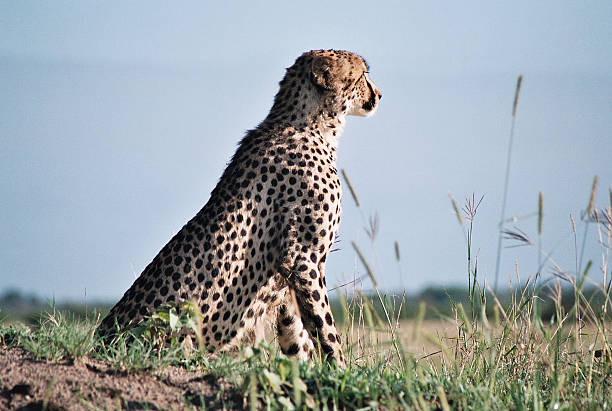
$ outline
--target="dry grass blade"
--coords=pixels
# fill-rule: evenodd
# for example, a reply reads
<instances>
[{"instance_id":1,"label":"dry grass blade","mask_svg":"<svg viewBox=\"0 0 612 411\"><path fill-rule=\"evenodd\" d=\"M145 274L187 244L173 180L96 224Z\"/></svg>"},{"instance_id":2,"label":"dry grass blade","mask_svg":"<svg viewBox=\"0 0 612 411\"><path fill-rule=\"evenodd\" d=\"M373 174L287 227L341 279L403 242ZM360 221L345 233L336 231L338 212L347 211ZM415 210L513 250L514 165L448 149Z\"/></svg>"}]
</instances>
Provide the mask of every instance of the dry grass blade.
<instances>
[{"instance_id":1,"label":"dry grass blade","mask_svg":"<svg viewBox=\"0 0 612 411\"><path fill-rule=\"evenodd\" d=\"M598 181L598 175L595 175L594 177L591 191L587 208L587 216L591 216L593 212L594 208L594 203L597 189Z\"/></svg>"},{"instance_id":2,"label":"dry grass blade","mask_svg":"<svg viewBox=\"0 0 612 411\"><path fill-rule=\"evenodd\" d=\"M394 242L394 246L395 256L397 261L400 262L401 258L399 257L401 257L400 253L400 249L398 241L396 241Z\"/></svg>"},{"instance_id":3,"label":"dry grass blade","mask_svg":"<svg viewBox=\"0 0 612 411\"><path fill-rule=\"evenodd\" d=\"M602 210L602 214L603 214L605 221L606 219L605 223L607 226L608 230L612 231L612 189L609 189L609 205L607 209Z\"/></svg>"},{"instance_id":4,"label":"dry grass blade","mask_svg":"<svg viewBox=\"0 0 612 411\"><path fill-rule=\"evenodd\" d=\"M512 116L515 117L519 99L520 93L523 77L522 75L519 75L516 86L514 100L513 105Z\"/></svg>"},{"instance_id":5,"label":"dry grass blade","mask_svg":"<svg viewBox=\"0 0 612 411\"><path fill-rule=\"evenodd\" d=\"M336 286L331 288L328 290L329 292L345 287L349 285L354 285L358 283L365 278L365 276L361 276L352 280Z\"/></svg>"},{"instance_id":6,"label":"dry grass blade","mask_svg":"<svg viewBox=\"0 0 612 411\"><path fill-rule=\"evenodd\" d=\"M454 212L458 221L461 226L463 226L463 219L461 214L460 209L455 199L449 191L448 195L450 199Z\"/></svg>"},{"instance_id":7,"label":"dry grass blade","mask_svg":"<svg viewBox=\"0 0 612 411\"><path fill-rule=\"evenodd\" d=\"M377 287L378 285L377 281L372 269L371 268L368 263L361 251L355 242L351 242L351 243L354 249L367 272L374 286Z\"/></svg>"},{"instance_id":8,"label":"dry grass blade","mask_svg":"<svg viewBox=\"0 0 612 411\"><path fill-rule=\"evenodd\" d=\"M539 192L538 201L538 235L542 234L543 214L543 195L541 191Z\"/></svg>"},{"instance_id":9,"label":"dry grass blade","mask_svg":"<svg viewBox=\"0 0 612 411\"><path fill-rule=\"evenodd\" d=\"M605 220L605 223L609 231L610 230L612 229L612 209L608 209L610 210L603 210L602 213Z\"/></svg>"},{"instance_id":10,"label":"dry grass blade","mask_svg":"<svg viewBox=\"0 0 612 411\"><path fill-rule=\"evenodd\" d=\"M360 207L360 202L355 190L353 186L344 169L341 169L341 173L347 185L355 203L358 208Z\"/></svg>"},{"instance_id":11,"label":"dry grass blade","mask_svg":"<svg viewBox=\"0 0 612 411\"><path fill-rule=\"evenodd\" d=\"M448 402L446 395L442 386L438 385L436 388L436 391L443 411L449 411L452 409L451 408Z\"/></svg>"},{"instance_id":12,"label":"dry grass blade","mask_svg":"<svg viewBox=\"0 0 612 411\"><path fill-rule=\"evenodd\" d=\"M368 221L368 227L365 228L366 233L372 242L374 242L379 228L379 219L377 214L373 215L375 216L370 216L370 217Z\"/></svg>"},{"instance_id":13,"label":"dry grass blade","mask_svg":"<svg viewBox=\"0 0 612 411\"><path fill-rule=\"evenodd\" d=\"M568 282L570 285L575 286L575 280L560 267L556 264L553 261L552 266L550 271L552 276L553 276L564 281Z\"/></svg>"},{"instance_id":14,"label":"dry grass blade","mask_svg":"<svg viewBox=\"0 0 612 411\"><path fill-rule=\"evenodd\" d=\"M527 234L525 233L521 230L515 227L516 231L508 230L503 230L502 232L504 236L504 239L513 240L517 241L521 244L514 245L516 246L533 245L532 241L528 238Z\"/></svg>"},{"instance_id":15,"label":"dry grass blade","mask_svg":"<svg viewBox=\"0 0 612 411\"><path fill-rule=\"evenodd\" d=\"M384 322L380 316L379 312L377 311L372 302L361 290L357 290L357 293L360 297L363 304L362 308L368 327L372 330L382 330L384 326Z\"/></svg>"}]
</instances>

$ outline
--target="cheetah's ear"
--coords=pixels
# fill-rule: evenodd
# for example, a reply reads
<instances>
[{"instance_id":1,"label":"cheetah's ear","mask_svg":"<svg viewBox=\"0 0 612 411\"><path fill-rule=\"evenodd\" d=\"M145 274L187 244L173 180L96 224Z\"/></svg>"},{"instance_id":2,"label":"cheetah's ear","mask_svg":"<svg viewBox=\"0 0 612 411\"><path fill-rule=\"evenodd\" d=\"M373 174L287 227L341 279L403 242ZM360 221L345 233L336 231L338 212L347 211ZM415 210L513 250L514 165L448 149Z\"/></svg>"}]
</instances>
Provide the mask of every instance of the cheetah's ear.
<instances>
[{"instance_id":1,"label":"cheetah's ear","mask_svg":"<svg viewBox=\"0 0 612 411\"><path fill-rule=\"evenodd\" d=\"M315 56L312 61L312 79L315 84L316 85L326 90L333 91L341 90L346 84L350 70L350 66L343 61L343 59L333 58L326 56Z\"/></svg>"}]
</instances>

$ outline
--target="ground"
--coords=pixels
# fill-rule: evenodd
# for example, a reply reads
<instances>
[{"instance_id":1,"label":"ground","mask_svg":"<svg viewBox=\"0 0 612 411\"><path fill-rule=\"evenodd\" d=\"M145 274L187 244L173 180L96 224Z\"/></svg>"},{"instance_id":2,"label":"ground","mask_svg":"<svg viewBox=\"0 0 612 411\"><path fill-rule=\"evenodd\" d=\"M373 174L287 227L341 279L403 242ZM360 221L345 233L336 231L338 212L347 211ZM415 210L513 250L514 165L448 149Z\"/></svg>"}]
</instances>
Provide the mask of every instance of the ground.
<instances>
[{"instance_id":1,"label":"ground","mask_svg":"<svg viewBox=\"0 0 612 411\"><path fill-rule=\"evenodd\" d=\"M122 373L115 370L106 363L86 358L76 361L64 360L58 361L36 360L23 349L0 346L0 409L46 409L50 410L75 409L190 409L205 403L208 407L237 409L243 405L243 399L222 379L208 377L202 373L172 366L153 373L146 371L135 373Z\"/></svg>"}]
</instances>

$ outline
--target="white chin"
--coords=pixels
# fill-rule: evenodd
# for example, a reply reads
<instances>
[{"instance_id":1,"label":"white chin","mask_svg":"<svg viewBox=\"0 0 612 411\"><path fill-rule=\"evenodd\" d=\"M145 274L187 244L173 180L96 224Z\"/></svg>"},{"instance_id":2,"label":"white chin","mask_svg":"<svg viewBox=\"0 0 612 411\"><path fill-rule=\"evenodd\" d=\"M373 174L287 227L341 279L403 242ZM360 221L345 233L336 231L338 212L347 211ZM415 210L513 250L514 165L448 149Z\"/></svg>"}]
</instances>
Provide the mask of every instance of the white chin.
<instances>
[{"instance_id":1,"label":"white chin","mask_svg":"<svg viewBox=\"0 0 612 411\"><path fill-rule=\"evenodd\" d=\"M350 112L347 114L350 115L362 117L368 117L372 116L377 110L378 106L377 104L373 109L369 110L366 110L362 108L357 109Z\"/></svg>"}]
</instances>

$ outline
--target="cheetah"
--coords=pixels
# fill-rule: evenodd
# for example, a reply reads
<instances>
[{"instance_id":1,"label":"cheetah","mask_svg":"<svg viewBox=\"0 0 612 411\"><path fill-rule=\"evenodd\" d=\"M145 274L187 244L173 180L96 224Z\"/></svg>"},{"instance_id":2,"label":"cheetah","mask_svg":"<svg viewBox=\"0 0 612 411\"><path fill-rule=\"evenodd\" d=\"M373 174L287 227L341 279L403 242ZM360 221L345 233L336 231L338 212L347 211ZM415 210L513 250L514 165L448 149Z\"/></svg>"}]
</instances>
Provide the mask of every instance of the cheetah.
<instances>
[{"instance_id":1,"label":"cheetah","mask_svg":"<svg viewBox=\"0 0 612 411\"><path fill-rule=\"evenodd\" d=\"M256 344L264 338L266 326L275 330L282 353L306 361L319 351L326 359L342 364L345 360L329 303L324 271L327 257L339 227L341 212L341 186L336 167L338 139L343 130L347 115L367 117L375 113L382 95L369 78L369 67L361 56L346 51L314 50L303 54L288 68L266 119L244 137L205 206L168 242L101 322L99 334L107 336L137 324L163 304L194 301L202 314L202 342L212 350L227 350L243 343Z\"/></svg>"}]
</instances>

